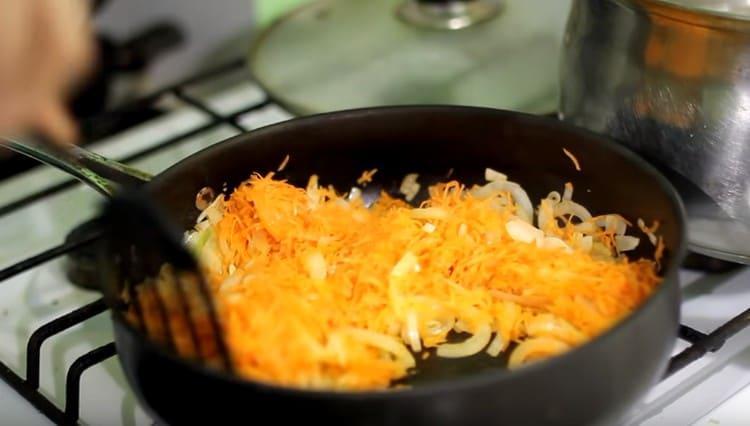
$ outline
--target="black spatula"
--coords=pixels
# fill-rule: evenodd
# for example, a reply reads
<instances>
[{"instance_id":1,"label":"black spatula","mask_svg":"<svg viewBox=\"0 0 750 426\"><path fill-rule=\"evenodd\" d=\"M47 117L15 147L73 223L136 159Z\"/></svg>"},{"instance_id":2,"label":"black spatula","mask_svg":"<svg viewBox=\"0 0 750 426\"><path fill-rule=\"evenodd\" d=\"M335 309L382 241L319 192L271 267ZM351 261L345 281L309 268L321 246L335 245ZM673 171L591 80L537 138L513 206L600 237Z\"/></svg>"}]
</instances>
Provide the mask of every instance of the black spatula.
<instances>
[{"instance_id":1,"label":"black spatula","mask_svg":"<svg viewBox=\"0 0 750 426\"><path fill-rule=\"evenodd\" d=\"M211 293L195 259L182 243L180 233L143 191L129 190L118 193L104 205L100 226L105 233L105 243L99 257L102 271L102 289L110 306L124 316L131 325L144 333L153 341L180 356L195 360L209 366L225 370L231 370L231 364Z\"/></svg>"}]
</instances>

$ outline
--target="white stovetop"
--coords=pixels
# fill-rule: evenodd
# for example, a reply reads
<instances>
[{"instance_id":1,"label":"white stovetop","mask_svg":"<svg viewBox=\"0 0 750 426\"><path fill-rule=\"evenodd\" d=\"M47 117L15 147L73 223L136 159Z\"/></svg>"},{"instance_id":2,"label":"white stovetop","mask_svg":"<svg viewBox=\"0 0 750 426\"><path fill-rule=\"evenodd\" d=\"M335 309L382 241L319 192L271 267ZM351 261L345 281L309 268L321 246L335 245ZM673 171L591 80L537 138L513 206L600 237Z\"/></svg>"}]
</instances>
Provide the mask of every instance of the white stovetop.
<instances>
[{"instance_id":1,"label":"white stovetop","mask_svg":"<svg viewBox=\"0 0 750 426\"><path fill-rule=\"evenodd\" d=\"M656 425L748 425L750 419L750 330L744 330L716 354L709 355L657 386L634 412L632 424ZM75 289L65 279L58 259L0 284L0 360L18 373L25 371L25 345L30 334L41 324L96 299L98 294ZM94 192L82 186L77 186L0 218L0 268L60 243L71 228L94 215L100 198ZM706 333L750 306L750 269L741 269L732 273L707 276L685 270L681 275L684 290L683 322ZM153 424L141 409L129 390L116 357L91 368L83 376L81 389L81 422L87 424ZM42 348L41 390L60 407L64 406L65 372L77 357L113 339L108 316L104 313L49 340ZM96 144L93 149L102 154L117 158L205 124L209 119L201 112L188 106L177 106L172 113ZM238 133L232 127L218 126L138 162L136 166L150 172L157 172L191 153ZM0 424L17 425L50 424L47 419L0 380ZM66 177L46 167L0 183L0 206ZM210 97L210 105L222 114L231 113L262 99L262 91L246 81ZM276 106L270 106L242 117L241 123L249 129L286 119L291 116Z\"/></svg>"}]
</instances>

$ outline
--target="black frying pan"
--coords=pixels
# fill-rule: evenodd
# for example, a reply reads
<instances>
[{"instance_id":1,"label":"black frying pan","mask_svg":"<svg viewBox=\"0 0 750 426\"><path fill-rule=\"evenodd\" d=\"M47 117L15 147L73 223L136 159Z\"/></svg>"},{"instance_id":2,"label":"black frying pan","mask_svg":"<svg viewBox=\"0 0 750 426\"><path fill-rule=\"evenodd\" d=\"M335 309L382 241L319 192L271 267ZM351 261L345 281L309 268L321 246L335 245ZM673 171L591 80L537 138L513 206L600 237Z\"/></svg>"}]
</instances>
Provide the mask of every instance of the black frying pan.
<instances>
[{"instance_id":1,"label":"black frying pan","mask_svg":"<svg viewBox=\"0 0 750 426\"><path fill-rule=\"evenodd\" d=\"M597 213L617 212L629 219L659 220L668 255L663 264L664 281L650 299L632 315L600 337L564 355L512 371L503 368L504 360L489 360L480 356L459 361L444 360L424 366L410 389L356 393L309 391L282 388L226 376L175 357L153 344L125 322L117 310L112 315L120 361L140 401L154 417L171 424L246 422L250 423L325 422L336 424L480 425L495 424L530 425L553 424L576 425L617 423L663 374L677 334L679 307L678 264L684 253L684 215L682 205L670 184L641 158L606 138L551 119L497 110L460 107L391 107L338 112L293 120L240 135L195 154L155 177L144 188L185 230L193 225L198 213L194 205L196 193L203 187L232 188L252 173L274 171L287 153L292 157L282 175L295 184L304 185L311 173L319 174L322 182L346 191L364 170L378 167L375 184L387 190L396 189L406 173L419 173L422 185L444 179L451 169L452 177L469 184L480 182L486 166L503 172L525 187L534 201L570 181L576 186L576 199ZM583 171L577 172L562 151L564 146L579 159ZM108 175L117 180L128 169ZM80 177L89 175L79 167L75 173ZM82 163L93 165L91 156ZM108 172L97 164L98 172Z\"/></svg>"}]
</instances>

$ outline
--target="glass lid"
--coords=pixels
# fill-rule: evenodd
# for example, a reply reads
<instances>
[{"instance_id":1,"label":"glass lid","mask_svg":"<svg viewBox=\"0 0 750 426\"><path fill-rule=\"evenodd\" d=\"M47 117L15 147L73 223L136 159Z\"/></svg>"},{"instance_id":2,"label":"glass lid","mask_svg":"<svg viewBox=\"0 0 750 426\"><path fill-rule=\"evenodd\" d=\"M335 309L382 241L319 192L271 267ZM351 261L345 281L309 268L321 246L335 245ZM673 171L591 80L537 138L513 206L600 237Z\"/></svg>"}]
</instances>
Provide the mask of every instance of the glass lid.
<instances>
[{"instance_id":1,"label":"glass lid","mask_svg":"<svg viewBox=\"0 0 750 426\"><path fill-rule=\"evenodd\" d=\"M260 36L251 52L249 62L253 75L274 99L294 113L305 114L360 107L402 104L444 104L486 106L535 113L550 113L558 110L558 65L564 29L570 6L570 0L448 0L320 0L301 7L277 21Z\"/></svg>"}]
</instances>

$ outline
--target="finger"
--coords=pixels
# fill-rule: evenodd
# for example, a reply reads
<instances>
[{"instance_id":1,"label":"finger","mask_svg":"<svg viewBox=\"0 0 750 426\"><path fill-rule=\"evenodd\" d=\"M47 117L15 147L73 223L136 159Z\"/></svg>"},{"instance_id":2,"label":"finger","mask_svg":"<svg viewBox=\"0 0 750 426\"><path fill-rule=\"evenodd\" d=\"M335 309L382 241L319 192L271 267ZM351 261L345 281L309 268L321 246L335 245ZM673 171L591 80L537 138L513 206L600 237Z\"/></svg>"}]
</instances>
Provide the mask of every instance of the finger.
<instances>
[{"instance_id":1,"label":"finger","mask_svg":"<svg viewBox=\"0 0 750 426\"><path fill-rule=\"evenodd\" d=\"M31 3L23 0L8 0L3 3L3 11L0 15L0 93L2 97L3 108L1 112L0 121L4 122L14 119L5 115L6 113L19 111L21 105L16 96L25 92L23 85L18 83L26 79L25 68L26 53L31 44L31 38L29 28L32 22ZM0 130L4 130L8 126L3 124Z\"/></svg>"},{"instance_id":2,"label":"finger","mask_svg":"<svg viewBox=\"0 0 750 426\"><path fill-rule=\"evenodd\" d=\"M43 0L38 8L39 19L44 29L43 36L43 44L55 53L47 56L48 62L57 72L58 80L65 82L64 87L75 83L91 67L94 49L91 24L88 15L88 2L81 0L59 0L53 1Z\"/></svg>"},{"instance_id":3,"label":"finger","mask_svg":"<svg viewBox=\"0 0 750 426\"><path fill-rule=\"evenodd\" d=\"M60 16L57 11L60 5L65 5L68 0L64 0L52 2L40 0L32 0L34 4L34 26L38 29L34 30L33 46L30 50L28 68L32 86L30 90L45 96L57 96L59 91L64 87L63 83L69 79L64 59L68 48L66 36L60 36L59 23ZM42 52L36 54L30 52Z\"/></svg>"},{"instance_id":4,"label":"finger","mask_svg":"<svg viewBox=\"0 0 750 426\"><path fill-rule=\"evenodd\" d=\"M31 13L31 9L32 2L23 0L5 0L0 15L0 54L2 57L2 61L0 61L0 78L4 80L15 73L24 55L25 50L28 46L30 35L29 27L32 19Z\"/></svg>"},{"instance_id":5,"label":"finger","mask_svg":"<svg viewBox=\"0 0 750 426\"><path fill-rule=\"evenodd\" d=\"M38 98L35 102L46 102L48 98L56 99L66 97L76 83L83 76L82 72L89 67L90 46L91 41L86 29L88 25L84 7L85 3L81 0L27 0L32 6L32 20L33 36L22 67L26 72L20 85L24 84L27 95Z\"/></svg>"},{"instance_id":6,"label":"finger","mask_svg":"<svg viewBox=\"0 0 750 426\"><path fill-rule=\"evenodd\" d=\"M47 52L31 59L29 86L26 94L34 106L35 115L32 119L33 127L57 143L73 143L77 137L76 126L64 106L64 101L78 73L85 68L78 61L84 60L85 48L80 47L88 40L83 31L87 21L83 8L75 8L84 4L81 0L57 0L53 2L46 0L31 0L36 2L35 17L37 26L42 29L35 34L33 51ZM71 34L79 34L73 38Z\"/></svg>"},{"instance_id":7,"label":"finger","mask_svg":"<svg viewBox=\"0 0 750 426\"><path fill-rule=\"evenodd\" d=\"M71 45L76 47L71 54L70 59L72 66L75 70L77 78L87 75L93 70L96 58L96 45L95 41L93 23L90 15L91 11L90 1L86 0L74 0L77 1L76 7L71 10L72 17L71 18L72 25L76 33L76 40Z\"/></svg>"},{"instance_id":8,"label":"finger","mask_svg":"<svg viewBox=\"0 0 750 426\"><path fill-rule=\"evenodd\" d=\"M27 98L23 97L8 95L10 96L4 96L2 102L0 102L0 136L16 136L29 126L31 116L28 112L30 109Z\"/></svg>"},{"instance_id":9,"label":"finger","mask_svg":"<svg viewBox=\"0 0 750 426\"><path fill-rule=\"evenodd\" d=\"M49 101L44 103L40 104L36 118L33 124L35 129L54 142L60 144L72 144L77 142L78 134L76 126L63 103L59 101Z\"/></svg>"},{"instance_id":10,"label":"finger","mask_svg":"<svg viewBox=\"0 0 750 426\"><path fill-rule=\"evenodd\" d=\"M49 25L45 17L45 0L26 0L28 7L28 14L27 19L19 30L29 34L22 48L24 52L15 64L16 74L12 83L16 95L23 96L28 99L28 104L35 105L40 101L36 98L45 98L50 97L49 91L58 84L53 83L56 78L55 75L59 74L54 65L57 61L57 49L50 45Z\"/></svg>"}]
</instances>

